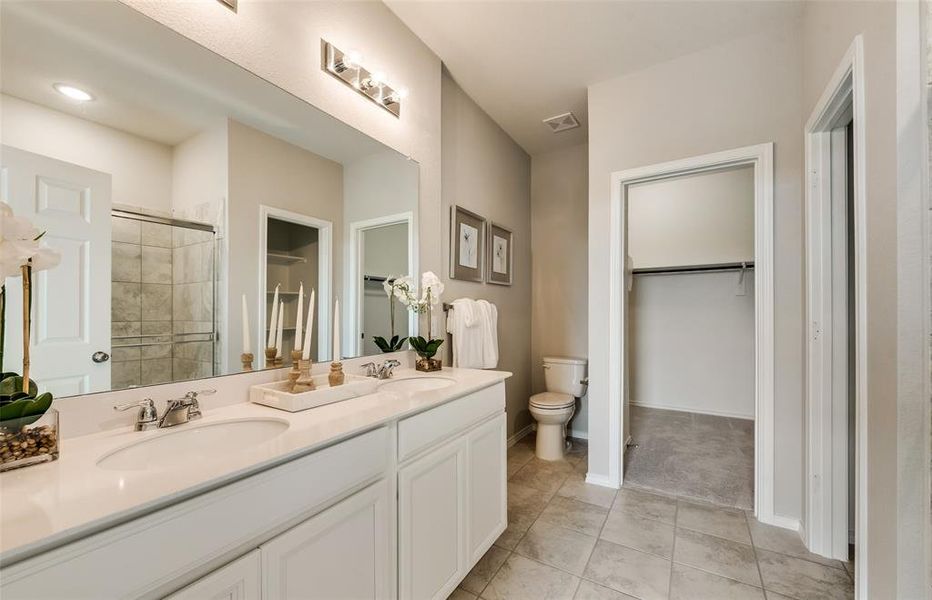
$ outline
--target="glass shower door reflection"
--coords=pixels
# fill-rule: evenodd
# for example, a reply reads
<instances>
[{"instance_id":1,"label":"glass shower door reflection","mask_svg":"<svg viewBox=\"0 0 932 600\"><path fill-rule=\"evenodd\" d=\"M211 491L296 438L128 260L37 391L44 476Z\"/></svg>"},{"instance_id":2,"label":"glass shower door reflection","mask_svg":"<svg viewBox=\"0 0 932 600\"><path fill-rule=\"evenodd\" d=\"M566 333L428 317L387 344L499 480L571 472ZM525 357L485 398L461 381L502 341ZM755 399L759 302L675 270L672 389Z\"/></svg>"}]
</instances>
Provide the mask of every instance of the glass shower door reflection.
<instances>
[{"instance_id":1,"label":"glass shower door reflection","mask_svg":"<svg viewBox=\"0 0 932 600\"><path fill-rule=\"evenodd\" d=\"M205 377L215 375L216 338L215 331L215 272L216 243L214 231L200 224L164 219L151 220L146 216L120 212L113 215L112 272L112 390Z\"/></svg>"}]
</instances>

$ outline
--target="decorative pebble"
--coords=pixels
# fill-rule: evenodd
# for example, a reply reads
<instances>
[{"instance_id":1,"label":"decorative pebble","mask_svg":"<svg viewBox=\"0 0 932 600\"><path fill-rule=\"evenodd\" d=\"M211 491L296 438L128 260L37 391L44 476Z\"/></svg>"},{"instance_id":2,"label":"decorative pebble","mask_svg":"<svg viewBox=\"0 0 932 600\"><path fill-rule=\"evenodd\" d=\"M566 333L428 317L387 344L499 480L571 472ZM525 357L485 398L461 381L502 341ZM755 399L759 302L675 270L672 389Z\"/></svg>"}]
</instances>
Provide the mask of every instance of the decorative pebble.
<instances>
[{"instance_id":1,"label":"decorative pebble","mask_svg":"<svg viewBox=\"0 0 932 600\"><path fill-rule=\"evenodd\" d=\"M57 454L57 431L48 425L44 425L36 428L24 428L14 434L0 429L0 464L4 464L49 454Z\"/></svg>"}]
</instances>

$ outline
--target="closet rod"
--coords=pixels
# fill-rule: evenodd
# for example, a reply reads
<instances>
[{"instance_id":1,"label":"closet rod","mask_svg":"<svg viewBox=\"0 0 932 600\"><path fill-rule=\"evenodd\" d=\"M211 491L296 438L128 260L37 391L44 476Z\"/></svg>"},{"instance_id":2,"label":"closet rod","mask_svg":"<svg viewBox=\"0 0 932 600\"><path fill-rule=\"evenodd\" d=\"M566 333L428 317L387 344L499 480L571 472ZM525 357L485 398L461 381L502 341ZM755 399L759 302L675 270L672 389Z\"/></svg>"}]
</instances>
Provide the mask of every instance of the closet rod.
<instances>
[{"instance_id":1,"label":"closet rod","mask_svg":"<svg viewBox=\"0 0 932 600\"><path fill-rule=\"evenodd\" d=\"M632 270L632 274L670 274L685 273L708 272L731 271L746 269L754 269L754 261L748 261L746 262L737 262L703 265L660 267L636 268Z\"/></svg>"},{"instance_id":2,"label":"closet rod","mask_svg":"<svg viewBox=\"0 0 932 600\"><path fill-rule=\"evenodd\" d=\"M386 281L394 281L386 277L381 276L367 275L363 276L364 281L371 282L382 283Z\"/></svg>"}]
</instances>

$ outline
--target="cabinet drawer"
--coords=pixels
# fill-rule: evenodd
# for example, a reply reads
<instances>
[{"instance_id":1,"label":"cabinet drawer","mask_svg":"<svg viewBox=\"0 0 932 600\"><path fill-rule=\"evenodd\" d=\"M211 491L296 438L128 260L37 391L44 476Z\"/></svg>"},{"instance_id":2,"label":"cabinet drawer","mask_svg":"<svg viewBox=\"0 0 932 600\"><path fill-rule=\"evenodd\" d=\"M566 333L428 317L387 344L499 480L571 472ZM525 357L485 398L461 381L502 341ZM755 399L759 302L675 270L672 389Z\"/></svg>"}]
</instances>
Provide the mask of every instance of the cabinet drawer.
<instances>
[{"instance_id":1,"label":"cabinet drawer","mask_svg":"<svg viewBox=\"0 0 932 600\"><path fill-rule=\"evenodd\" d=\"M298 518L310 515L318 507L355 487L384 475L389 467L390 440L387 428L383 427L239 481L14 565L3 570L0 594L5 600L30 598L83 599L150 597L165 591L203 566L221 559L224 555L261 543Z\"/></svg>"},{"instance_id":2,"label":"cabinet drawer","mask_svg":"<svg viewBox=\"0 0 932 600\"><path fill-rule=\"evenodd\" d=\"M424 449L448 439L454 434L467 428L492 415L505 409L505 387L503 382L400 421L398 427L398 448L399 462L405 461Z\"/></svg>"}]
</instances>

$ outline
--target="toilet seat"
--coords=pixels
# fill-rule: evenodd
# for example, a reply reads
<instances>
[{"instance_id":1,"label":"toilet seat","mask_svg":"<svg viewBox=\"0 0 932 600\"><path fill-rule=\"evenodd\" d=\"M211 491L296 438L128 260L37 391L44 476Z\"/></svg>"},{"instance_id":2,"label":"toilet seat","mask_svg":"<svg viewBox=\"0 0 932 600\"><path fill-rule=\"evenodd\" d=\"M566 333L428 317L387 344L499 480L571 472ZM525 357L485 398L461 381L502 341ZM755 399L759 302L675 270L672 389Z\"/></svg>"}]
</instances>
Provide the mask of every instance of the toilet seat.
<instances>
[{"instance_id":1,"label":"toilet seat","mask_svg":"<svg viewBox=\"0 0 932 600\"><path fill-rule=\"evenodd\" d=\"M545 410L562 410L575 405L575 399L572 395L553 392L544 392L532 395L529 401L529 405L535 408Z\"/></svg>"}]
</instances>

